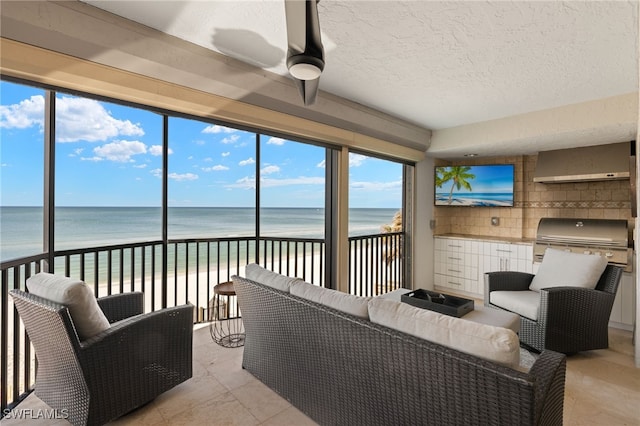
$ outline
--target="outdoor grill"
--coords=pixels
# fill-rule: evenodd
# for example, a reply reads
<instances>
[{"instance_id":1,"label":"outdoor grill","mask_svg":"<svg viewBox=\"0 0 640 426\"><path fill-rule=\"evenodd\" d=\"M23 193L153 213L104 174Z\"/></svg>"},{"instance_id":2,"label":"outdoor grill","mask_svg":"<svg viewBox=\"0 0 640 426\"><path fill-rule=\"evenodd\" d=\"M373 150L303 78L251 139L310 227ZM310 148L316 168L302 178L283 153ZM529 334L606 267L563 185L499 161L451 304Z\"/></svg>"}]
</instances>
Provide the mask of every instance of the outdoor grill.
<instances>
[{"instance_id":1,"label":"outdoor grill","mask_svg":"<svg viewBox=\"0 0 640 426\"><path fill-rule=\"evenodd\" d=\"M534 262L541 262L546 248L551 248L578 253L605 256L610 264L618 265L624 267L627 272L631 272L632 264L631 259L632 251L629 247L628 221L624 220L594 219L546 218L542 218L539 223L534 248Z\"/></svg>"}]
</instances>

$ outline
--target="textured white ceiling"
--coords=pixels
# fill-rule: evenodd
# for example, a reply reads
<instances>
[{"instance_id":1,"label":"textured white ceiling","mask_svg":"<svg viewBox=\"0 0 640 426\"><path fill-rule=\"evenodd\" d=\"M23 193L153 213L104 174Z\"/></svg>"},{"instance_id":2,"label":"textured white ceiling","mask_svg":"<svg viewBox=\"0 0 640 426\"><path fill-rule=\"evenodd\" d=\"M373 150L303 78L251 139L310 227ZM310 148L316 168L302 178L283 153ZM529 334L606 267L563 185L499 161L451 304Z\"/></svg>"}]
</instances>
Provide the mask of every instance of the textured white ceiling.
<instances>
[{"instance_id":1,"label":"textured white ceiling","mask_svg":"<svg viewBox=\"0 0 640 426\"><path fill-rule=\"evenodd\" d=\"M321 0L318 7L326 54L326 66L320 81L320 89L404 119L430 129L441 129L634 92L638 92L638 1L466 1L349 1ZM283 0L225 1L100 1L87 3L183 39L285 76L286 35Z\"/></svg>"}]
</instances>

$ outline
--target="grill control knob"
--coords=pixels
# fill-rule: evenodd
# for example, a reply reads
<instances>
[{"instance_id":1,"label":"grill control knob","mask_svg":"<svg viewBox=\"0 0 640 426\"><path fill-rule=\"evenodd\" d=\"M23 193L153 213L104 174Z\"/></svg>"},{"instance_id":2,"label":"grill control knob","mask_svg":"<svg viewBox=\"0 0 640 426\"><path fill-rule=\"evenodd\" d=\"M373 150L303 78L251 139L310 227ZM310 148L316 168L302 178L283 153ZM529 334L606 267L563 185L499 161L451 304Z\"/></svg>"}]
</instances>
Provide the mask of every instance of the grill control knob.
<instances>
[{"instance_id":1,"label":"grill control knob","mask_svg":"<svg viewBox=\"0 0 640 426\"><path fill-rule=\"evenodd\" d=\"M591 250L584 250L583 254L589 255L592 254Z\"/></svg>"},{"instance_id":2,"label":"grill control knob","mask_svg":"<svg viewBox=\"0 0 640 426\"><path fill-rule=\"evenodd\" d=\"M612 252L606 252L605 255L605 257L610 258L614 256L614 253Z\"/></svg>"}]
</instances>

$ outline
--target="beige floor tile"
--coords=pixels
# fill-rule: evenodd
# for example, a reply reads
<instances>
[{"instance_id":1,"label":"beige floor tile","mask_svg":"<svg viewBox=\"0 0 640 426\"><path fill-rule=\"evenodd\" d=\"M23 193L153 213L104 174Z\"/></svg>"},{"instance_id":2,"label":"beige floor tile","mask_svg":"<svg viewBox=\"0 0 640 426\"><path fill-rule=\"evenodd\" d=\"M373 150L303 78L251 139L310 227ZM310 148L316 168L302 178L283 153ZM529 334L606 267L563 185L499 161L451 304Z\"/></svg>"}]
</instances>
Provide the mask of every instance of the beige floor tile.
<instances>
[{"instance_id":1,"label":"beige floor tile","mask_svg":"<svg viewBox=\"0 0 640 426\"><path fill-rule=\"evenodd\" d=\"M229 390L235 389L257 380L254 376L242 368L241 358L228 360L215 364L211 364L208 371L221 383Z\"/></svg>"},{"instance_id":2,"label":"beige floor tile","mask_svg":"<svg viewBox=\"0 0 640 426\"><path fill-rule=\"evenodd\" d=\"M260 422L264 421L278 414L291 406L287 401L274 392L260 381L255 380L240 387L236 388L231 391L238 401L244 405Z\"/></svg>"},{"instance_id":3,"label":"beige floor tile","mask_svg":"<svg viewBox=\"0 0 640 426\"><path fill-rule=\"evenodd\" d=\"M233 425L304 426L317 424L310 419L242 368L243 348L223 348L212 341L207 326L194 330L194 377L188 381L161 395L148 404L114 422L114 425L184 425L200 424L214 426ZM631 332L610 329L610 349L580 353L568 358L564 408L564 425L593 425L604 426L627 425L640 426L640 369L635 368L633 356L634 350L631 340ZM49 408L32 393L17 408L34 410ZM5 418L0 424L14 426L28 426L36 424L33 420L21 420ZM38 425L69 425L63 420L49 422L39 421Z\"/></svg>"},{"instance_id":4,"label":"beige floor tile","mask_svg":"<svg viewBox=\"0 0 640 426\"><path fill-rule=\"evenodd\" d=\"M317 424L293 406L290 407L281 412L273 417L263 422L262 425L269 426L312 426Z\"/></svg>"},{"instance_id":5,"label":"beige floor tile","mask_svg":"<svg viewBox=\"0 0 640 426\"><path fill-rule=\"evenodd\" d=\"M214 425L218 426L233 425L243 426L258 425L259 421L230 393L228 392L210 398L207 402L198 405L188 410L187 410L167 419L171 425Z\"/></svg>"},{"instance_id":6,"label":"beige floor tile","mask_svg":"<svg viewBox=\"0 0 640 426\"><path fill-rule=\"evenodd\" d=\"M52 426L68 426L69 422L63 418L54 418L57 417L65 417L64 412L52 412L50 407L41 400L32 392L25 400L0 420L0 425L5 426L31 426L35 425ZM46 419L42 418L46 415Z\"/></svg>"},{"instance_id":7,"label":"beige floor tile","mask_svg":"<svg viewBox=\"0 0 640 426\"><path fill-rule=\"evenodd\" d=\"M227 389L215 378L209 375L195 377L158 396L154 402L157 406L159 411L165 419L172 417L176 414L186 410L190 410L197 406L210 400L210 399L227 392Z\"/></svg>"},{"instance_id":8,"label":"beige floor tile","mask_svg":"<svg viewBox=\"0 0 640 426\"><path fill-rule=\"evenodd\" d=\"M126 426L130 425L141 426L164 426L169 425L160 412L156 403L153 401L148 404L110 423L115 426Z\"/></svg>"}]
</instances>

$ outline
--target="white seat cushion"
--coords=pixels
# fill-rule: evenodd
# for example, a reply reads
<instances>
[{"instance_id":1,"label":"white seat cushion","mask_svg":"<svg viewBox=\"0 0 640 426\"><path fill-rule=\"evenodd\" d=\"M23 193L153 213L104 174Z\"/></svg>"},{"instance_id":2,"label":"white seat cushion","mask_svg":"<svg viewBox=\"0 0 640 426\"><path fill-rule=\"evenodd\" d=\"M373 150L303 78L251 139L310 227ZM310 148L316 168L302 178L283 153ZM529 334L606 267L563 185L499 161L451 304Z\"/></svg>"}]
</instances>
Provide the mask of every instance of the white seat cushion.
<instances>
[{"instance_id":1,"label":"white seat cushion","mask_svg":"<svg viewBox=\"0 0 640 426\"><path fill-rule=\"evenodd\" d=\"M328 289L308 283L301 280L292 283L290 289L291 294L326 306L364 319L369 319L368 308L368 303L371 298L348 294L332 289Z\"/></svg>"},{"instance_id":2,"label":"white seat cushion","mask_svg":"<svg viewBox=\"0 0 640 426\"><path fill-rule=\"evenodd\" d=\"M110 325L106 317L98 305L97 301L91 289L85 282L58 275L46 273L38 273L27 280L26 284L29 292L43 298L66 306L69 311L79 339L83 341L109 328Z\"/></svg>"},{"instance_id":3,"label":"white seat cushion","mask_svg":"<svg viewBox=\"0 0 640 426\"><path fill-rule=\"evenodd\" d=\"M369 303L369 315L372 322L439 344L514 368L518 367L520 354L518 337L512 330L479 323L445 315L432 311L415 307L408 304L387 299L375 297Z\"/></svg>"},{"instance_id":4,"label":"white seat cushion","mask_svg":"<svg viewBox=\"0 0 640 426\"><path fill-rule=\"evenodd\" d=\"M476 305L472 311L464 315L463 319L499 327L511 329L516 333L519 333L520 327L520 316L514 313L496 308L476 304Z\"/></svg>"},{"instance_id":5,"label":"white seat cushion","mask_svg":"<svg viewBox=\"0 0 640 426\"><path fill-rule=\"evenodd\" d=\"M594 289L608 262L605 256L589 255L567 252L555 249L547 248L537 273L530 284L530 290L539 291L544 288L568 286Z\"/></svg>"},{"instance_id":6,"label":"white seat cushion","mask_svg":"<svg viewBox=\"0 0 640 426\"><path fill-rule=\"evenodd\" d=\"M540 303L540 293L536 291L525 290L523 291L493 291L490 293L489 300L491 304L515 313L521 316L537 321Z\"/></svg>"},{"instance_id":7,"label":"white seat cushion","mask_svg":"<svg viewBox=\"0 0 640 426\"><path fill-rule=\"evenodd\" d=\"M260 283L284 292L289 292L291 283L298 281L302 281L300 278L290 277L279 274L266 269L257 264L248 264L245 269L245 275L247 279Z\"/></svg>"}]
</instances>

